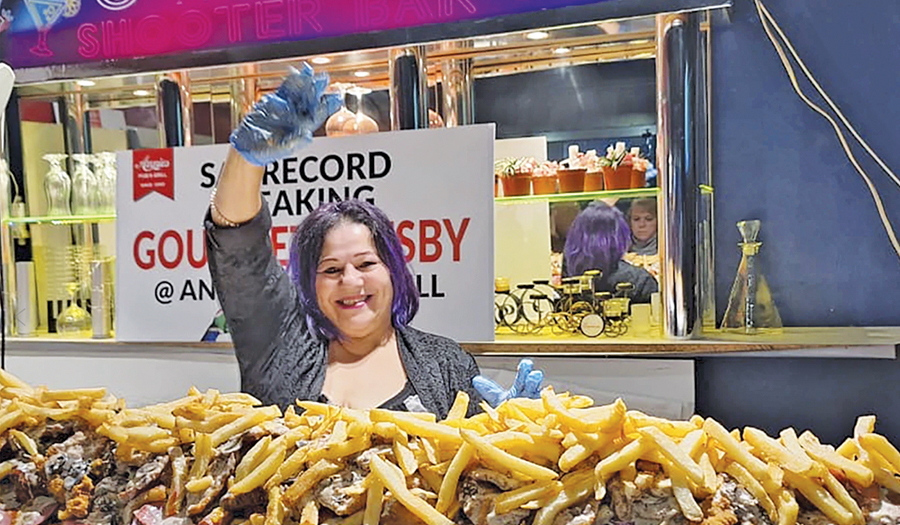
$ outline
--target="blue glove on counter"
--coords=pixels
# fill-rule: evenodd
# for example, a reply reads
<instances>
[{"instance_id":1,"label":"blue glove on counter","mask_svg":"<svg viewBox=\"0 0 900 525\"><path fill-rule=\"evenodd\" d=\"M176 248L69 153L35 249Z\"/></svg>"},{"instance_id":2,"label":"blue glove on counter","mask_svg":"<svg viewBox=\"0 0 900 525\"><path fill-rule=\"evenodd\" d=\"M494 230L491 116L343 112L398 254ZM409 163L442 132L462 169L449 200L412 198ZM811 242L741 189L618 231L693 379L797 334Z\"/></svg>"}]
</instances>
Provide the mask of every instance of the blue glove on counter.
<instances>
[{"instance_id":1,"label":"blue glove on counter","mask_svg":"<svg viewBox=\"0 0 900 525\"><path fill-rule=\"evenodd\" d=\"M505 389L493 380L480 375L473 378L473 385L476 390L490 406L496 407L508 399L519 397L523 397L535 399L539 398L543 379L543 372L539 370L533 370L533 362L529 359L522 359L518 365L516 377L511 388Z\"/></svg>"},{"instance_id":2,"label":"blue glove on counter","mask_svg":"<svg viewBox=\"0 0 900 525\"><path fill-rule=\"evenodd\" d=\"M290 67L290 73L275 93L266 95L258 101L230 136L230 143L250 163L261 166L288 156L293 152L312 141L313 133L342 105L338 94L323 94L329 82L327 74L315 74L312 67L304 63L300 70Z\"/></svg>"}]
</instances>

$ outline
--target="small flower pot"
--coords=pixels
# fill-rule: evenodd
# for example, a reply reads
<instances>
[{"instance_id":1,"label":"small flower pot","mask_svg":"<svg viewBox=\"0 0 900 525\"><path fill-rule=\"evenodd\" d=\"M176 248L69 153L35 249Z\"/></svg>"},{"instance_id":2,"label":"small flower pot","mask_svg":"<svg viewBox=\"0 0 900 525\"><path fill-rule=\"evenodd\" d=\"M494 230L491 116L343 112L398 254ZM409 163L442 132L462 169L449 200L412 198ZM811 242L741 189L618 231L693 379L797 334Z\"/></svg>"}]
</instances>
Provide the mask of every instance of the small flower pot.
<instances>
[{"instance_id":1,"label":"small flower pot","mask_svg":"<svg viewBox=\"0 0 900 525\"><path fill-rule=\"evenodd\" d=\"M646 185L646 171L642 170L632 169L631 176L631 182L630 187L633 189L643 189Z\"/></svg>"},{"instance_id":2,"label":"small flower pot","mask_svg":"<svg viewBox=\"0 0 900 525\"><path fill-rule=\"evenodd\" d=\"M560 193L571 193L582 192L584 189L584 180L587 169L580 168L582 169L559 169L557 173L559 182L559 189Z\"/></svg>"},{"instance_id":3,"label":"small flower pot","mask_svg":"<svg viewBox=\"0 0 900 525\"><path fill-rule=\"evenodd\" d=\"M584 189L585 192L592 192L601 191L605 189L604 176L602 171L589 171L585 174Z\"/></svg>"},{"instance_id":4,"label":"small flower pot","mask_svg":"<svg viewBox=\"0 0 900 525\"><path fill-rule=\"evenodd\" d=\"M504 197L523 196L531 195L531 183L532 179L531 175L523 174L518 174L501 178Z\"/></svg>"},{"instance_id":5,"label":"small flower pot","mask_svg":"<svg viewBox=\"0 0 900 525\"><path fill-rule=\"evenodd\" d=\"M621 166L621 165L616 168L609 166L603 167L605 188L607 191L631 189L631 166Z\"/></svg>"},{"instance_id":6,"label":"small flower pot","mask_svg":"<svg viewBox=\"0 0 900 525\"><path fill-rule=\"evenodd\" d=\"M548 176L532 177L532 186L534 195L548 195L557 193L557 185L558 177L554 175L552 176Z\"/></svg>"}]
</instances>

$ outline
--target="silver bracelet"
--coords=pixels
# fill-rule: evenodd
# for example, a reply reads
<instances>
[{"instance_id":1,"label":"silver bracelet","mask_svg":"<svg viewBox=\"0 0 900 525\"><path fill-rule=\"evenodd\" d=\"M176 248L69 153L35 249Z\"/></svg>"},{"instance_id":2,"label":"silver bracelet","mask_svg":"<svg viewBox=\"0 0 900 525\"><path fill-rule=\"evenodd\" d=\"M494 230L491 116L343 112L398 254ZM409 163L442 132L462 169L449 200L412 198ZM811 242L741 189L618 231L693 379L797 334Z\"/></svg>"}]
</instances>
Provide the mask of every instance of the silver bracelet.
<instances>
[{"instance_id":1,"label":"silver bracelet","mask_svg":"<svg viewBox=\"0 0 900 525\"><path fill-rule=\"evenodd\" d=\"M211 216L214 222L223 226L232 228L240 226L240 224L230 220L221 213L216 206L215 201L217 190L217 185L211 190L210 201L210 206Z\"/></svg>"}]
</instances>

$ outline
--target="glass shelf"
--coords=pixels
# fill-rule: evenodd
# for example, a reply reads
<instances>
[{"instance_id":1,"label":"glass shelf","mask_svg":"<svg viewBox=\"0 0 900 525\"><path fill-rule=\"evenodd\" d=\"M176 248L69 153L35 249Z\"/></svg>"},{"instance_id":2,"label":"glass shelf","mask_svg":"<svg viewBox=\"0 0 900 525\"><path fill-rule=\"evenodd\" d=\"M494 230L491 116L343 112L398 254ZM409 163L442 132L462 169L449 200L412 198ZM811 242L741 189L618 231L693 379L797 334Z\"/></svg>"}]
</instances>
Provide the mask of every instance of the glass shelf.
<instances>
[{"instance_id":1,"label":"glass shelf","mask_svg":"<svg viewBox=\"0 0 900 525\"><path fill-rule=\"evenodd\" d=\"M513 197L499 197L495 198L495 203L500 204L511 204L546 201L551 202L565 202L591 200L610 198L626 198L649 197L655 196L660 192L658 187L649 188L591 192L581 192L561 194L517 196Z\"/></svg>"},{"instance_id":2,"label":"glass shelf","mask_svg":"<svg viewBox=\"0 0 900 525\"><path fill-rule=\"evenodd\" d=\"M98 214L94 215L60 216L13 217L3 219L3 224L44 224L61 225L68 224L91 223L110 222L116 219L116 214Z\"/></svg>"}]
</instances>

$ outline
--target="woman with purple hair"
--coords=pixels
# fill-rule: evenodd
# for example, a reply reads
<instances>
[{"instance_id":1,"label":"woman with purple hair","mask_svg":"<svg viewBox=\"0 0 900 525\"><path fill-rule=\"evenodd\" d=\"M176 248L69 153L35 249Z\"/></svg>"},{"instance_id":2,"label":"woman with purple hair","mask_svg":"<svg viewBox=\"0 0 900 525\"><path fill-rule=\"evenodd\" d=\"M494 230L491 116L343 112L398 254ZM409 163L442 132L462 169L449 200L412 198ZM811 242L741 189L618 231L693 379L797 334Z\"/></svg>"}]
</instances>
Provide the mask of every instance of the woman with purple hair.
<instances>
[{"instance_id":1,"label":"woman with purple hair","mask_svg":"<svg viewBox=\"0 0 900 525\"><path fill-rule=\"evenodd\" d=\"M375 206L357 199L323 205L305 217L293 235L287 272L282 269L273 253L270 234L271 215L260 193L265 164L288 156L312 140L312 134L340 105L340 99L324 93L328 78L305 66L302 71L294 70L275 93L262 98L231 135L232 147L212 195L205 223L210 272L231 333L241 373L242 389L265 402L286 407L299 400L315 400L361 409L380 407L394 410L431 412L445 418L460 390L469 394L469 414L476 412L482 398L493 404L515 395L538 397L543 374L527 362L521 363L514 388L506 390L480 375L475 359L452 340L409 327L419 307L419 291L405 260L400 242L389 218Z\"/></svg>"},{"instance_id":2,"label":"woman with purple hair","mask_svg":"<svg viewBox=\"0 0 900 525\"><path fill-rule=\"evenodd\" d=\"M588 205L573 221L566 238L562 271L564 277L579 276L590 270L598 270L602 272L594 280L595 291L616 293L616 286L621 283L630 283L635 287L630 293L631 301L641 303L649 303L651 294L658 291L658 282L645 270L634 266L622 260L631 245L631 232L621 211L600 201L595 201Z\"/></svg>"}]
</instances>

